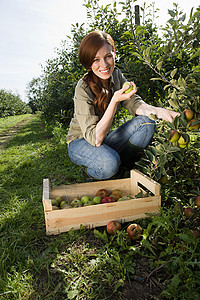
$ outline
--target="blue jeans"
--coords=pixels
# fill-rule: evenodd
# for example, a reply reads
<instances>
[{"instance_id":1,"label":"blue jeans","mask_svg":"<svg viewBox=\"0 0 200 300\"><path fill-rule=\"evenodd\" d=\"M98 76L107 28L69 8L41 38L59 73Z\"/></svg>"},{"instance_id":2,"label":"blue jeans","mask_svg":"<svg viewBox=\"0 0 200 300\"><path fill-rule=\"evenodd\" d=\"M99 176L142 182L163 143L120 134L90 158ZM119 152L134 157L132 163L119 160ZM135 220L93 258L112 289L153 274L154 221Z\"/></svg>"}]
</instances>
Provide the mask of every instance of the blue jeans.
<instances>
[{"instance_id":1,"label":"blue jeans","mask_svg":"<svg viewBox=\"0 0 200 300\"><path fill-rule=\"evenodd\" d=\"M147 117L145 116L137 116L116 129L109 134L104 140L100 147L96 147L87 142L84 138L80 138L73 141L69 143L68 148L68 153L71 161L77 165L82 165L88 168L88 174L95 179L102 180L110 178L116 174L118 170L121 163L120 158L119 152L128 141L137 146L142 148L146 148L153 136L155 129L155 122Z\"/></svg>"}]
</instances>

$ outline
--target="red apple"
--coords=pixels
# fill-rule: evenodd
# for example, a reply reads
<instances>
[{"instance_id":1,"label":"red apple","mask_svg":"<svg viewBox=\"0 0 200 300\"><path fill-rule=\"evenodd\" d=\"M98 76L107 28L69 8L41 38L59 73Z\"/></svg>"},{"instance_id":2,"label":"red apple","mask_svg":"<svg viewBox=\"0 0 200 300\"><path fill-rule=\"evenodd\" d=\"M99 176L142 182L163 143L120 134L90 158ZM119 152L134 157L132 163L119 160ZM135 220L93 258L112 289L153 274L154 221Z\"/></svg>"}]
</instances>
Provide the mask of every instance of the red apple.
<instances>
[{"instance_id":1,"label":"red apple","mask_svg":"<svg viewBox=\"0 0 200 300\"><path fill-rule=\"evenodd\" d=\"M188 109L185 109L184 112L185 117L187 121L190 121L193 117L194 114L192 110Z\"/></svg>"},{"instance_id":2,"label":"red apple","mask_svg":"<svg viewBox=\"0 0 200 300\"><path fill-rule=\"evenodd\" d=\"M199 209L200 207L200 196L197 196L196 200L195 198L195 204Z\"/></svg>"},{"instance_id":3,"label":"red apple","mask_svg":"<svg viewBox=\"0 0 200 300\"><path fill-rule=\"evenodd\" d=\"M136 224L132 224L128 226L127 231L128 237L132 240L136 240L140 238L142 231L142 229L140 225Z\"/></svg>"},{"instance_id":4,"label":"red apple","mask_svg":"<svg viewBox=\"0 0 200 300\"><path fill-rule=\"evenodd\" d=\"M101 189L97 191L96 196L100 196L102 199L109 196L109 192L105 189Z\"/></svg>"},{"instance_id":5,"label":"red apple","mask_svg":"<svg viewBox=\"0 0 200 300\"><path fill-rule=\"evenodd\" d=\"M113 193L109 196L111 197L115 200L113 201L118 201L119 197L120 198L118 194L113 194Z\"/></svg>"},{"instance_id":6,"label":"red apple","mask_svg":"<svg viewBox=\"0 0 200 300\"><path fill-rule=\"evenodd\" d=\"M110 221L107 225L107 232L112 235L113 235L117 232L115 231L120 231L122 228L121 224L117 221Z\"/></svg>"},{"instance_id":7,"label":"red apple","mask_svg":"<svg viewBox=\"0 0 200 300\"><path fill-rule=\"evenodd\" d=\"M115 200L111 197L106 197L102 199L102 204L107 203L115 202Z\"/></svg>"},{"instance_id":8,"label":"red apple","mask_svg":"<svg viewBox=\"0 0 200 300\"><path fill-rule=\"evenodd\" d=\"M192 229L194 230L191 230L191 232L193 236L195 239L200 238L200 230L196 229Z\"/></svg>"},{"instance_id":9,"label":"red apple","mask_svg":"<svg viewBox=\"0 0 200 300\"><path fill-rule=\"evenodd\" d=\"M119 195L119 198L123 197L123 191L122 191L118 189L114 189L116 190L112 190L112 194L116 194Z\"/></svg>"},{"instance_id":10,"label":"red apple","mask_svg":"<svg viewBox=\"0 0 200 300\"><path fill-rule=\"evenodd\" d=\"M190 219L193 215L194 214L193 211L192 207L186 207L184 210L184 214L187 219Z\"/></svg>"}]
</instances>

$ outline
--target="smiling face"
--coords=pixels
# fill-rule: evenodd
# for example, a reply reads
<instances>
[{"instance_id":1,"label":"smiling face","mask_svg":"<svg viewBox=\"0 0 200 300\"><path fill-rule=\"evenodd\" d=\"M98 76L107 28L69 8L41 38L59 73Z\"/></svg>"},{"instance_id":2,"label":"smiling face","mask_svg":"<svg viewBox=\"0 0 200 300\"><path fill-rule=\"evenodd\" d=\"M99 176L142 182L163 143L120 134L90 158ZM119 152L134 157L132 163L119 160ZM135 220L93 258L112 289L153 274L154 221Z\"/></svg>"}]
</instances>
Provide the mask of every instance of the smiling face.
<instances>
[{"instance_id":1,"label":"smiling face","mask_svg":"<svg viewBox=\"0 0 200 300\"><path fill-rule=\"evenodd\" d=\"M103 84L107 83L114 69L115 65L115 59L114 61L115 54L110 44L105 43L104 46L99 49L96 54L92 64L91 68L94 74L99 77Z\"/></svg>"}]
</instances>

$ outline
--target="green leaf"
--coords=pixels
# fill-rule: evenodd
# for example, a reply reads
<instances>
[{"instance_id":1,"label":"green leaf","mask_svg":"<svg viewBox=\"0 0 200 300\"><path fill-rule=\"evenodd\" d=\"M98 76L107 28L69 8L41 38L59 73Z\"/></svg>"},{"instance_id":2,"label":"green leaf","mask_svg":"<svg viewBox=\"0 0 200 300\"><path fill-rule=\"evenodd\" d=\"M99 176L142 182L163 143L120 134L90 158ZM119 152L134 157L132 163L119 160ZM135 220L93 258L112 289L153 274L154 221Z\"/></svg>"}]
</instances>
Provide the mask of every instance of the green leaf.
<instances>
[{"instance_id":1,"label":"green leaf","mask_svg":"<svg viewBox=\"0 0 200 300\"><path fill-rule=\"evenodd\" d=\"M173 79L174 77L177 72L177 68L175 68L175 69L171 71L170 75Z\"/></svg>"},{"instance_id":2,"label":"green leaf","mask_svg":"<svg viewBox=\"0 0 200 300\"><path fill-rule=\"evenodd\" d=\"M168 154L169 153L180 151L180 148L176 147L172 147L168 150Z\"/></svg>"},{"instance_id":3,"label":"green leaf","mask_svg":"<svg viewBox=\"0 0 200 300\"><path fill-rule=\"evenodd\" d=\"M162 68L163 61L161 61L157 63L156 67L160 72L161 66Z\"/></svg>"},{"instance_id":4,"label":"green leaf","mask_svg":"<svg viewBox=\"0 0 200 300\"><path fill-rule=\"evenodd\" d=\"M152 151L146 150L145 153L150 161L152 162L154 157L152 153L150 152Z\"/></svg>"}]
</instances>

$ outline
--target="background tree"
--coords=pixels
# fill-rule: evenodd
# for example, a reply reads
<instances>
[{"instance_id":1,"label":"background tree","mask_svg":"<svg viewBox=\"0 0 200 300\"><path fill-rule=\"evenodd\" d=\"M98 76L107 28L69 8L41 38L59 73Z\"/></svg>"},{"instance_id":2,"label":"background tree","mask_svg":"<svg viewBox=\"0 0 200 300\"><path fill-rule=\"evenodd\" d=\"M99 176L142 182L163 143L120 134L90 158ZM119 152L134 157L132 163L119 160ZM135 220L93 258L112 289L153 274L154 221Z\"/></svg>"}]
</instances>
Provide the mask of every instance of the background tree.
<instances>
[{"instance_id":1,"label":"background tree","mask_svg":"<svg viewBox=\"0 0 200 300\"><path fill-rule=\"evenodd\" d=\"M30 113L32 112L30 108L26 103L22 101L19 95L15 95L12 91L6 91L5 89L1 89L0 92L0 116L1 118L4 117L23 114Z\"/></svg>"}]
</instances>

